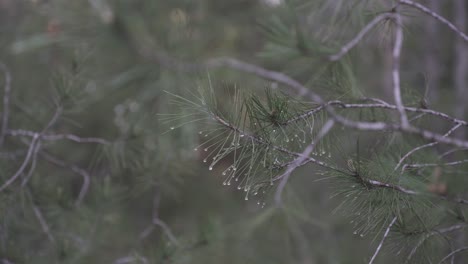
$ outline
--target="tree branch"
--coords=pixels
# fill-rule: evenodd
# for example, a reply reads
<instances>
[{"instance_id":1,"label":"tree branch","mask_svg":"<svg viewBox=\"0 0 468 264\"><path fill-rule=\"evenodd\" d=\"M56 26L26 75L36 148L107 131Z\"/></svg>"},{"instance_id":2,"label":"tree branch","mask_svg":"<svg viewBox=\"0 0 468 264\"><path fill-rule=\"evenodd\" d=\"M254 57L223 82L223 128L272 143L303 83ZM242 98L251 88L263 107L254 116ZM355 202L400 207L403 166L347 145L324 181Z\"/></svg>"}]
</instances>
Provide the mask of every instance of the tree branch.
<instances>
[{"instance_id":1,"label":"tree branch","mask_svg":"<svg viewBox=\"0 0 468 264\"><path fill-rule=\"evenodd\" d=\"M383 236L381 241L376 249L376 250L374 254L369 262L369 264L372 264L380 251L384 242L388 235L392 226L394 225L397 219L397 217L395 216L390 223L385 232Z\"/></svg>"},{"instance_id":2,"label":"tree branch","mask_svg":"<svg viewBox=\"0 0 468 264\"><path fill-rule=\"evenodd\" d=\"M415 8L429 15L446 25L465 41L468 42L468 36L463 32L459 29L452 23L445 18L419 3L414 2L410 0L399 0L399 3L405 5Z\"/></svg>"},{"instance_id":3,"label":"tree branch","mask_svg":"<svg viewBox=\"0 0 468 264\"><path fill-rule=\"evenodd\" d=\"M392 54L393 62L392 70L393 88L393 92L395 101L400 117L401 126L404 128L408 127L409 125L408 119L405 112L403 102L401 97L400 76L400 59L403 41L403 36L402 19L400 13L395 13L396 27L395 37L395 41Z\"/></svg>"},{"instance_id":4,"label":"tree branch","mask_svg":"<svg viewBox=\"0 0 468 264\"><path fill-rule=\"evenodd\" d=\"M447 260L451 257L458 253L463 251L468 250L468 247L463 247L458 249L457 249L453 251L443 258L439 263L440 264L441 264Z\"/></svg>"},{"instance_id":5,"label":"tree branch","mask_svg":"<svg viewBox=\"0 0 468 264\"><path fill-rule=\"evenodd\" d=\"M360 42L363 37L379 23L385 19L395 17L394 14L390 13L383 13L376 17L367 24L354 38L343 46L341 47L340 52L329 57L329 60L334 61L338 61Z\"/></svg>"},{"instance_id":6,"label":"tree branch","mask_svg":"<svg viewBox=\"0 0 468 264\"><path fill-rule=\"evenodd\" d=\"M288 169L279 177L282 179L277 188L275 195L275 202L278 207L282 204L282 193L285 187L291 173L305 161L310 154L321 139L330 131L334 124L334 120L328 120L323 126L316 137L312 142L303 152L300 157L293 161L293 163L289 165Z\"/></svg>"}]
</instances>

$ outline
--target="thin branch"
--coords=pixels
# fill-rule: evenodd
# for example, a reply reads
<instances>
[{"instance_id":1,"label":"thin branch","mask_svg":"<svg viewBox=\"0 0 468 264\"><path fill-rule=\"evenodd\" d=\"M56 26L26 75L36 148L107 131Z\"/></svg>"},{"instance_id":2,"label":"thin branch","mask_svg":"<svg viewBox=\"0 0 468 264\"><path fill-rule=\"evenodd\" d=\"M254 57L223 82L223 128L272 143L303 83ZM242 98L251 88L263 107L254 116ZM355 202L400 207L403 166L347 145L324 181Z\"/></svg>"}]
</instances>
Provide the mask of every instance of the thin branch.
<instances>
[{"instance_id":1,"label":"thin branch","mask_svg":"<svg viewBox=\"0 0 468 264\"><path fill-rule=\"evenodd\" d=\"M404 109L404 105L401 97L400 76L400 59L403 41L403 36L402 19L400 13L395 13L396 27L395 37L395 41L392 54L393 62L392 70L393 88L393 92L395 101L400 117L401 126L404 128L409 126L409 122Z\"/></svg>"},{"instance_id":2,"label":"thin branch","mask_svg":"<svg viewBox=\"0 0 468 264\"><path fill-rule=\"evenodd\" d=\"M32 176L37 164L37 154L41 147L41 142L39 139L33 151L33 155L31 165L28 172L24 178L23 179L21 186L24 187Z\"/></svg>"},{"instance_id":3,"label":"thin branch","mask_svg":"<svg viewBox=\"0 0 468 264\"><path fill-rule=\"evenodd\" d=\"M361 104L347 103L337 100L332 100L320 105L315 108L308 110L303 113L296 116L284 122L284 124L288 124L308 117L313 115L325 109L326 106L331 105L336 106L340 108L347 109L352 109L354 108L359 109L363 108L374 109L384 109L397 110L397 105L388 104L387 102L380 100L380 102L376 104ZM409 112L422 113L432 115L449 121L456 124L460 124L464 126L468 126L468 122L463 120L452 117L444 113L429 109L410 107L404 107L404 110Z\"/></svg>"},{"instance_id":4,"label":"thin branch","mask_svg":"<svg viewBox=\"0 0 468 264\"><path fill-rule=\"evenodd\" d=\"M36 149L36 144L39 144L41 135L48 129L57 121L59 116L60 116L62 109L61 107L58 107L56 111L51 119L41 132L33 134L32 136L33 138L30 144L29 143L29 148L25 159L20 167L15 174L0 187L0 192L2 191L15 181L23 172L28 164L31 158L36 159L36 156L38 152L38 149Z\"/></svg>"},{"instance_id":5,"label":"thin branch","mask_svg":"<svg viewBox=\"0 0 468 264\"><path fill-rule=\"evenodd\" d=\"M83 177L83 183L80 189L79 195L78 196L75 202L75 206L79 207L83 201L89 189L91 178L90 174L84 169L83 169L78 166L72 164L68 164L68 163L45 152L41 152L41 156L48 161L56 165L61 167L68 168L75 173Z\"/></svg>"},{"instance_id":6,"label":"thin branch","mask_svg":"<svg viewBox=\"0 0 468 264\"><path fill-rule=\"evenodd\" d=\"M180 245L177 239L174 235L169 227L165 222L158 218L154 218L156 219L153 219L152 223L161 227L164 232L171 242L173 244L177 246L179 246Z\"/></svg>"},{"instance_id":7,"label":"thin branch","mask_svg":"<svg viewBox=\"0 0 468 264\"><path fill-rule=\"evenodd\" d=\"M379 253L381 249L383 244L389 233L391 228L395 223L397 219L397 217L395 216L390 223L385 232L383 236L381 241L376 249L375 253L374 254L369 262L369 264L372 264Z\"/></svg>"},{"instance_id":8,"label":"thin branch","mask_svg":"<svg viewBox=\"0 0 468 264\"><path fill-rule=\"evenodd\" d=\"M394 14L390 13L383 13L376 17L367 24L353 39L343 46L341 47L340 52L329 57L330 61L338 61L360 42L363 37L380 22L388 18L394 17Z\"/></svg>"},{"instance_id":9,"label":"thin branch","mask_svg":"<svg viewBox=\"0 0 468 264\"><path fill-rule=\"evenodd\" d=\"M465 41L468 42L468 36L463 32L459 29L452 23L445 18L421 4L410 0L399 0L399 3L415 8L429 15L446 25Z\"/></svg>"},{"instance_id":10,"label":"thin branch","mask_svg":"<svg viewBox=\"0 0 468 264\"><path fill-rule=\"evenodd\" d=\"M6 65L0 62L0 69L4 72L5 78L4 92L3 101L2 125L0 135L0 147L3 145L4 139L8 125L10 106L11 83L12 77L11 79L11 74L9 70L6 66Z\"/></svg>"},{"instance_id":11,"label":"thin branch","mask_svg":"<svg viewBox=\"0 0 468 264\"><path fill-rule=\"evenodd\" d=\"M468 225L466 223L462 223L445 228L438 229L430 232L426 234L420 239L416 245L412 250L408 256L405 262L405 263L409 263L409 262L416 252L419 247L429 238L435 235L440 235L457 230L461 229L466 227Z\"/></svg>"},{"instance_id":12,"label":"thin branch","mask_svg":"<svg viewBox=\"0 0 468 264\"><path fill-rule=\"evenodd\" d=\"M248 73L283 84L293 88L298 96L303 96L307 95L311 97L311 99L318 103L323 101L320 96L304 86L284 73L268 70L262 67L252 64L241 61L233 58L225 57L218 58L214 58L207 61L203 65L208 68L228 67L239 71Z\"/></svg>"},{"instance_id":13,"label":"thin branch","mask_svg":"<svg viewBox=\"0 0 468 264\"><path fill-rule=\"evenodd\" d=\"M468 247L463 247L453 251L443 258L439 263L440 264L441 264L447 260L451 257L458 253L463 251L468 250Z\"/></svg>"},{"instance_id":14,"label":"thin branch","mask_svg":"<svg viewBox=\"0 0 468 264\"><path fill-rule=\"evenodd\" d=\"M454 166L466 163L468 162L468 159L464 159L466 160L460 160L451 162L441 163L435 163L417 164L408 164L404 165L402 169L413 168L433 167L440 166Z\"/></svg>"},{"instance_id":15,"label":"thin branch","mask_svg":"<svg viewBox=\"0 0 468 264\"><path fill-rule=\"evenodd\" d=\"M49 227L41 211L37 206L33 204L33 209L34 213L40 224L43 231L47 236L51 243L55 244L55 239L51 232Z\"/></svg>"},{"instance_id":16,"label":"thin branch","mask_svg":"<svg viewBox=\"0 0 468 264\"><path fill-rule=\"evenodd\" d=\"M280 206L282 202L282 193L291 174L296 168L302 164L314 149L318 143L331 129L334 125L334 120L328 120L323 126L317 136L313 141L303 152L300 157L297 158L280 177L282 179L277 188L275 195L275 202L277 206Z\"/></svg>"},{"instance_id":17,"label":"thin branch","mask_svg":"<svg viewBox=\"0 0 468 264\"><path fill-rule=\"evenodd\" d=\"M82 137L72 134L42 134L40 138L45 141L49 141L68 140L79 143L95 143L105 145L111 144L111 142L107 140L101 138L89 137L91 138ZM40 132L36 132L27 130L20 129L16 129L14 130L7 130L6 134L12 136L23 136L32 137Z\"/></svg>"},{"instance_id":18,"label":"thin branch","mask_svg":"<svg viewBox=\"0 0 468 264\"><path fill-rule=\"evenodd\" d=\"M10 185L22 174L29 162L32 156L35 149L36 142L38 141L38 135L37 135L35 136L34 136L29 146L27 154L22 164L15 174L0 187L0 192L7 188Z\"/></svg>"},{"instance_id":19,"label":"thin branch","mask_svg":"<svg viewBox=\"0 0 468 264\"><path fill-rule=\"evenodd\" d=\"M160 227L171 242L172 244L176 246L180 246L180 244L177 238L175 237L170 228L166 223L159 218L159 210L161 195L159 190L157 187L155 195L153 199L152 223L153 224L148 227L140 234L139 239L141 240L145 238L154 231L156 225Z\"/></svg>"},{"instance_id":20,"label":"thin branch","mask_svg":"<svg viewBox=\"0 0 468 264\"><path fill-rule=\"evenodd\" d=\"M363 178L362 180L367 183L375 187L380 187L392 189L404 193L411 195L416 195L421 193L411 190L407 189L398 185L388 184L390 183L385 183L375 180L367 179Z\"/></svg>"},{"instance_id":21,"label":"thin branch","mask_svg":"<svg viewBox=\"0 0 468 264\"><path fill-rule=\"evenodd\" d=\"M395 171L399 168L406 158L407 158L414 153L419 150L433 146L438 144L440 142L434 142L419 146L413 149L404 155L399 161L395 167L394 170ZM462 125L461 124L457 124L449 130L444 136L445 137L449 136L452 133L458 128Z\"/></svg>"}]
</instances>

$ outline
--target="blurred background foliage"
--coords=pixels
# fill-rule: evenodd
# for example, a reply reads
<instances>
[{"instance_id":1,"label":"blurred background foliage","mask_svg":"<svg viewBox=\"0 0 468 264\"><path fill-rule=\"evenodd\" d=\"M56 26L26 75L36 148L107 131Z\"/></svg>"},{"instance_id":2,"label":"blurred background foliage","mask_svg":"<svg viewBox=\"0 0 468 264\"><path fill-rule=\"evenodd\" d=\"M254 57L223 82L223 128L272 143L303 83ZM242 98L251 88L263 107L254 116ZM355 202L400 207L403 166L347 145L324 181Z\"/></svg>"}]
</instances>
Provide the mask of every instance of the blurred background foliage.
<instances>
[{"instance_id":1,"label":"blurred background foliage","mask_svg":"<svg viewBox=\"0 0 468 264\"><path fill-rule=\"evenodd\" d=\"M193 67L192 63L219 56L228 56L263 65L267 68L284 72L331 99L358 98L364 95L389 99L391 95L388 72L391 66L388 55L392 27L385 23L380 25L340 62L328 62L322 58L334 53L375 15L389 9L392 1L218 0L86 0L0 0L0 58L12 75L9 128L41 131L60 107L60 117L46 133L72 134L105 139L112 144L79 143L63 140L43 141L27 186L16 183L0 193L0 258L5 263L361 263L374 251L370 244L380 239L379 234L360 236L353 229L353 215L334 210L342 200L330 198L338 187L322 180L315 166L300 168L290 180L284 198L286 206L282 209L271 206L271 197L267 195L263 209L254 201L244 201L244 193L233 187L223 186L219 171L208 171L202 152L192 150L202 141L194 124L189 123L171 131L169 126L160 121L158 115L178 112L167 93L182 94L208 85L208 75L221 103L230 99L233 87L262 95L265 87L277 86L254 76L227 69L206 69ZM424 31L427 21L414 11L405 10L405 15L411 19L405 27L405 53L403 59L403 85L408 105L418 105L431 88L428 103L450 113L456 111L451 105L455 98L451 73L455 59L452 53L453 33L440 31L436 53L431 50ZM21 164L31 138L7 136L0 161L1 182L6 182ZM86 170L90 176L90 188L80 203L76 205L84 180L75 168ZM436 76L429 73L422 58L433 56L438 66ZM343 153L354 153L356 142L342 142L339 147ZM395 263L393 253L382 253L380 263ZM438 11L450 17L453 5L445 2ZM38 209L49 228L47 233L37 214ZM155 213L164 224L151 224ZM344 131L347 137L359 135L354 131ZM440 132L448 130L441 124Z\"/></svg>"}]
</instances>

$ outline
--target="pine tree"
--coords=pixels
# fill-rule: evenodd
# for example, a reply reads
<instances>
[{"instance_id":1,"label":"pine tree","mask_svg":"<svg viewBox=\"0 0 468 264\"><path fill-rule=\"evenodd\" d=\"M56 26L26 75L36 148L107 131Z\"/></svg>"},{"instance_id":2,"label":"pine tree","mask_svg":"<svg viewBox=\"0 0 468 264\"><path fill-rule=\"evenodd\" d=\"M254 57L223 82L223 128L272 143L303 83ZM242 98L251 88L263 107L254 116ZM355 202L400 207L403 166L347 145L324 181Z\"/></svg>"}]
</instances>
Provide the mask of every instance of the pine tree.
<instances>
[{"instance_id":1,"label":"pine tree","mask_svg":"<svg viewBox=\"0 0 468 264\"><path fill-rule=\"evenodd\" d=\"M466 121L466 62L468 46L464 0L438 4L428 1L271 0L135 1L107 0L69 1L58 0L0 1L0 79L3 83L0 130L0 263L450 263L466 263L466 172L468 168Z\"/></svg>"}]
</instances>

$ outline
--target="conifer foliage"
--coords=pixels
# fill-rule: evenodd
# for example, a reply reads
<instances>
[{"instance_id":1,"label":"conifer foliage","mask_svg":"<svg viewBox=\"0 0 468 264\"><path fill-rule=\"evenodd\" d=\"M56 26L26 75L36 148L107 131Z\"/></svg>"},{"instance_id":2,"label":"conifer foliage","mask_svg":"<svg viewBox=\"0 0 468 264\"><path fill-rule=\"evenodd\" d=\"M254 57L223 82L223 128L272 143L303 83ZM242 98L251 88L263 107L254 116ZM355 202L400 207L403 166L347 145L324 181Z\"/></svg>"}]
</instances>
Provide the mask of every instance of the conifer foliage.
<instances>
[{"instance_id":1,"label":"conifer foliage","mask_svg":"<svg viewBox=\"0 0 468 264\"><path fill-rule=\"evenodd\" d=\"M468 76L468 7L463 0L439 3L435 0L354 1L344 0L271 0L135 1L105 0L73 1L51 0L18 1L4 0L0 2L0 71L3 84L0 123L0 263L375 263L466 263L468 259L467 221L468 191L468 122L466 105Z\"/></svg>"}]
</instances>

